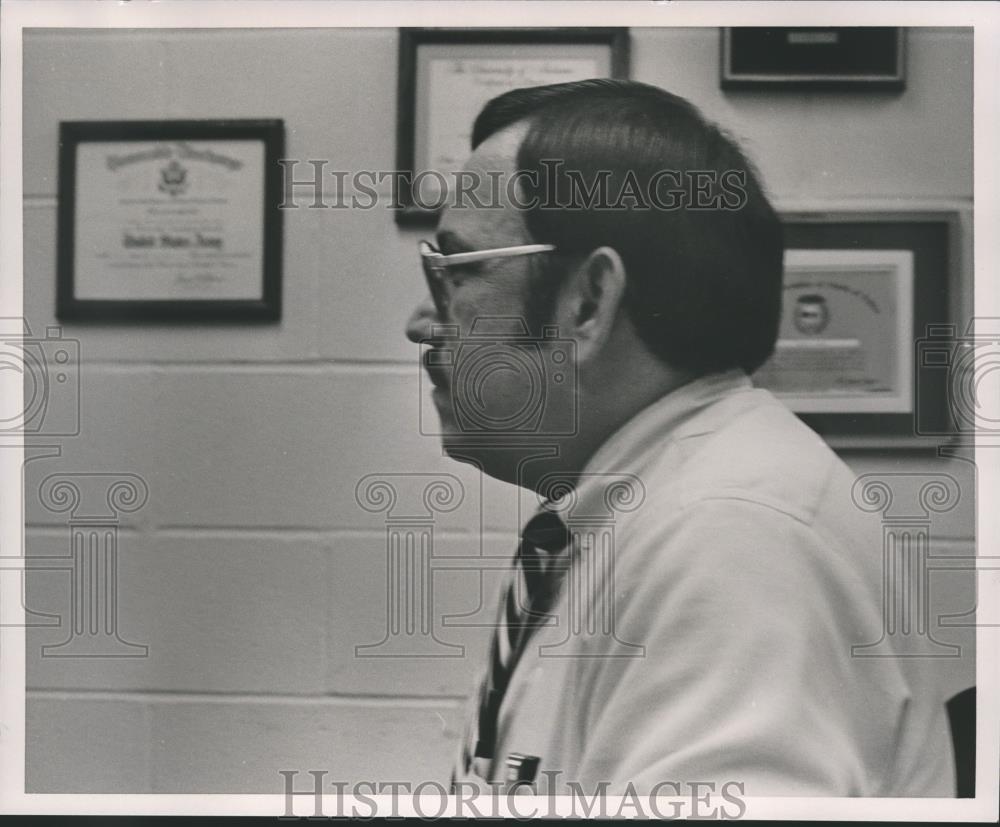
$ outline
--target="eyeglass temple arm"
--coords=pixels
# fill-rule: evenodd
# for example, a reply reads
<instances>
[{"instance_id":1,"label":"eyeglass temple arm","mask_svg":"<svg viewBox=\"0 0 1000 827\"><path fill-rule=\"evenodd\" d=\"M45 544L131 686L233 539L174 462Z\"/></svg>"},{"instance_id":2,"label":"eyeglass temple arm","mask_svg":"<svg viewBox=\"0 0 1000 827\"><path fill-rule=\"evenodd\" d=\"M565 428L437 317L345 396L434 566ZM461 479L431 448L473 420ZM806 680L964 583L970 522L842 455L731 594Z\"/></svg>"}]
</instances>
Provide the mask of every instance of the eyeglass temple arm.
<instances>
[{"instance_id":1,"label":"eyeglass temple arm","mask_svg":"<svg viewBox=\"0 0 1000 827\"><path fill-rule=\"evenodd\" d=\"M497 258L504 258L543 252L550 252L556 249L555 245L545 244L535 244L531 245L522 245L513 247L482 250L451 254L444 254L437 252L431 253L429 257L433 257L436 263L443 265L461 264Z\"/></svg>"}]
</instances>

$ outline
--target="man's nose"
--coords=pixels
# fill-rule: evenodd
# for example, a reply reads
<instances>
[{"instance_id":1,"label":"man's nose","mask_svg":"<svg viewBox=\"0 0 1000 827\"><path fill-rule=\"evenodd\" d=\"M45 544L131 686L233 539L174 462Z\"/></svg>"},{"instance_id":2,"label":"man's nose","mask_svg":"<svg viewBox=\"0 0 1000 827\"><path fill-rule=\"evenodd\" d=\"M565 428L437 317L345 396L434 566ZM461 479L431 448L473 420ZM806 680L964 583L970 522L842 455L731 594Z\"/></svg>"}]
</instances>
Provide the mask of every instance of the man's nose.
<instances>
[{"instance_id":1,"label":"man's nose","mask_svg":"<svg viewBox=\"0 0 1000 827\"><path fill-rule=\"evenodd\" d=\"M432 326L436 319L436 310L431 298L428 294L415 308L408 320L406 326L406 336L412 342L416 343L431 338Z\"/></svg>"}]
</instances>

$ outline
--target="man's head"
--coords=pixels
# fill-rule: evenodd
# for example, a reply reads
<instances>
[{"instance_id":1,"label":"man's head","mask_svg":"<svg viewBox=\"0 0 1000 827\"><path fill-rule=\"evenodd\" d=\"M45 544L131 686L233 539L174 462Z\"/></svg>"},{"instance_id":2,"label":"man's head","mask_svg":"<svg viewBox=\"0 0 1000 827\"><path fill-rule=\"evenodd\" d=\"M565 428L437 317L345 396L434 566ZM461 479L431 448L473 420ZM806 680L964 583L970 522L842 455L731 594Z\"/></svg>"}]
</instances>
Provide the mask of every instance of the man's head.
<instances>
[{"instance_id":1,"label":"man's head","mask_svg":"<svg viewBox=\"0 0 1000 827\"><path fill-rule=\"evenodd\" d=\"M752 374L772 353L781 310L782 229L758 182L755 171L736 145L689 103L658 88L630 81L594 80L513 91L489 101L476 120L466 172L479 182L472 195L445 210L437 232L442 254L540 244L545 249L480 263L469 273L457 267L445 287L451 298L445 313L425 301L411 319L407 334L414 340L433 338L433 324L457 325L460 338L470 334L473 321L487 317L520 317L536 337L544 323L558 326L559 338L572 342L578 423L572 438L553 439L564 458L584 459L617 427L658 396L699 375L738 367ZM503 406L523 392L513 371L498 371L476 393L477 404ZM457 389L447 385L450 372L431 369L440 389L434 395L449 446L464 432L451 404ZM551 389L551 372L542 376Z\"/></svg>"}]
</instances>

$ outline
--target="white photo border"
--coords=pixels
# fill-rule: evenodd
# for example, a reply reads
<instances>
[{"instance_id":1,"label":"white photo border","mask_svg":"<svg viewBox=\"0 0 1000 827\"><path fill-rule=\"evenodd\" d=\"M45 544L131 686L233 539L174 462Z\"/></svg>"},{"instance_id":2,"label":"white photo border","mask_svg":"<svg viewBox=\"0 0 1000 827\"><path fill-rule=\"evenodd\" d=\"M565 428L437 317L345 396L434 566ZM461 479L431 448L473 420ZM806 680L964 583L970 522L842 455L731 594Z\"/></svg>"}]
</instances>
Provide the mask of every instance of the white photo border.
<instances>
[{"instance_id":1,"label":"white photo border","mask_svg":"<svg viewBox=\"0 0 1000 827\"><path fill-rule=\"evenodd\" d=\"M975 102L975 310L978 317L1000 317L1000 233L1000 169L995 150L1000 136L995 78L1000 77L1000 9L994 4L958 2L937 5L917 2L702 2L698 3L564 2L414 2L403 0L374 3L360 2L180 0L126 3L98 0L4 0L0 20L0 174L4 183L0 197L0 317L21 317L23 305L21 135L22 34L25 28L267 28L445 26L496 26L515 18L523 26L746 26L774 24L778 14L783 25L974 26ZM5 813L58 814L282 815L286 808L283 794L209 795L25 794L24 789L25 750L24 701L25 658L24 629L9 625L22 619L19 578L0 577L0 603L3 613L0 635L0 811ZM994 735L999 731L1000 661L997 657L997 629L977 629L977 684L979 688L977 791L976 799L748 798L745 819L984 821L997 818L1000 747ZM0 457L0 547L3 555L23 554L24 533L20 450L4 445ZM979 501L1000 503L1000 465L998 452L977 448ZM976 534L980 551L1000 548L1000 508L978 508ZM979 571L979 605L1000 598L1000 571ZM14 405L23 401L20 375L0 370L0 392ZM388 796L373 796L385 815L392 803ZM418 814L404 802L400 814ZM517 809L529 810L528 798Z\"/></svg>"}]
</instances>

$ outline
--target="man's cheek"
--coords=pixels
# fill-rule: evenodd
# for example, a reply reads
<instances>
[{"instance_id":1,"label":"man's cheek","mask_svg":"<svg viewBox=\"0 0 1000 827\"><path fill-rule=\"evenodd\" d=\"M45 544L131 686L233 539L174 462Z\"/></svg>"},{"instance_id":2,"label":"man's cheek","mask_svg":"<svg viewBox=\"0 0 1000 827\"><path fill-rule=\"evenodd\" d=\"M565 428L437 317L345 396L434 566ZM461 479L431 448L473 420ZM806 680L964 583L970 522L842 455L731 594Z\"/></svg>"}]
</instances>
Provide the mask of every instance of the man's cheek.
<instances>
[{"instance_id":1,"label":"man's cheek","mask_svg":"<svg viewBox=\"0 0 1000 827\"><path fill-rule=\"evenodd\" d=\"M522 349L500 342L491 342L475 347L464 348L455 373L452 391L457 412L473 430L503 432L524 429L533 413L541 404L543 391L542 382L536 359Z\"/></svg>"}]
</instances>

